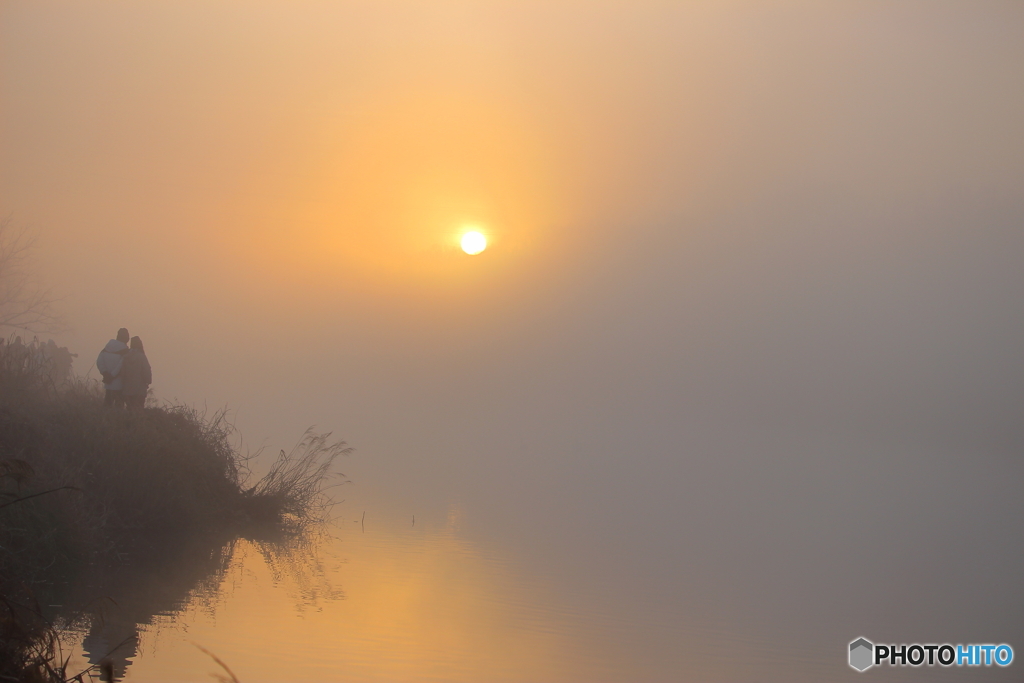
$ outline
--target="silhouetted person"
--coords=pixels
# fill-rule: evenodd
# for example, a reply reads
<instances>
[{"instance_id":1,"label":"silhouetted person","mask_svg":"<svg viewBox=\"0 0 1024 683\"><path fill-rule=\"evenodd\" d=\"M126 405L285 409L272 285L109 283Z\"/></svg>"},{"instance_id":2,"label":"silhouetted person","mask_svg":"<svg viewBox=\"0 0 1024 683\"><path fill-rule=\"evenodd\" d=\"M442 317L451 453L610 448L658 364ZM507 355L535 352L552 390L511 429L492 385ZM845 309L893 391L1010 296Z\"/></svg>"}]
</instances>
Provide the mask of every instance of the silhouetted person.
<instances>
[{"instance_id":1,"label":"silhouetted person","mask_svg":"<svg viewBox=\"0 0 1024 683\"><path fill-rule=\"evenodd\" d=\"M130 349L124 359L121 372L124 400L129 408L143 409L149 386L152 382L152 371L140 337L136 336L131 338Z\"/></svg>"},{"instance_id":2,"label":"silhouetted person","mask_svg":"<svg viewBox=\"0 0 1024 683\"><path fill-rule=\"evenodd\" d=\"M117 339L111 339L98 356L96 364L105 385L105 393L104 406L123 407L125 403L123 393L123 383L120 375L122 371L124 358L129 350L127 344L129 340L129 333L125 327L118 330Z\"/></svg>"}]
</instances>

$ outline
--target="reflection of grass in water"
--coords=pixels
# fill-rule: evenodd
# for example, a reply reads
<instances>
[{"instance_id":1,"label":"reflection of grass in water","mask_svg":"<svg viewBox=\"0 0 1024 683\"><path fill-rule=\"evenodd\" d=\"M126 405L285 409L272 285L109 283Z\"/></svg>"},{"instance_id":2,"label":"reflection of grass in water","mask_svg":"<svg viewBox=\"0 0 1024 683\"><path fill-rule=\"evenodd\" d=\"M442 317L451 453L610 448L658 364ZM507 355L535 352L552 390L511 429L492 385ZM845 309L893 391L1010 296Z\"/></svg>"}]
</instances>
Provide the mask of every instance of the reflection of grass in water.
<instances>
[{"instance_id":1,"label":"reflection of grass in water","mask_svg":"<svg viewBox=\"0 0 1024 683\"><path fill-rule=\"evenodd\" d=\"M234 433L223 410L211 416L181 404L130 411L104 408L99 383L66 378L54 383L41 365L38 378L26 364L7 362L11 348L0 345L0 636L0 680L64 681L65 676L53 619L40 605L65 604L57 578L72 582L88 573L88 566L125 560L126 556L171 555L194 537L215 533L221 548L233 531L253 536L270 527L293 533L324 517L330 503L326 495L333 462L351 450L309 430L297 446L277 459L269 473L249 488L245 484L248 457L231 445Z\"/></svg>"},{"instance_id":2,"label":"reflection of grass in water","mask_svg":"<svg viewBox=\"0 0 1024 683\"><path fill-rule=\"evenodd\" d=\"M250 537L236 544L233 564L239 570L246 566L249 548L258 554L269 575L274 586L286 587L297 613L322 606L322 602L328 602L344 598L344 591L332 584L329 576L331 564L326 564L321 554L325 541L331 537L319 526L302 534L276 539Z\"/></svg>"},{"instance_id":3,"label":"reflection of grass in water","mask_svg":"<svg viewBox=\"0 0 1024 683\"><path fill-rule=\"evenodd\" d=\"M193 645L213 659L216 663L228 673L227 677L217 674L210 674L221 683L240 683L236 676L226 664L214 654L199 644L193 643Z\"/></svg>"}]
</instances>

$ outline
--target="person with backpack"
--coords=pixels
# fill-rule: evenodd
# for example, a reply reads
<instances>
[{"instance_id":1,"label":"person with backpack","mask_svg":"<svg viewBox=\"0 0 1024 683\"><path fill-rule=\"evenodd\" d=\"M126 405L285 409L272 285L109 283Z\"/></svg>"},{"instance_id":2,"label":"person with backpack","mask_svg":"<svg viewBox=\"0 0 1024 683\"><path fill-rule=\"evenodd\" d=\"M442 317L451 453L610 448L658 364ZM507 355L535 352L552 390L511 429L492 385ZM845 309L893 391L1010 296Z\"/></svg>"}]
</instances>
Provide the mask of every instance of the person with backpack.
<instances>
[{"instance_id":1,"label":"person with backpack","mask_svg":"<svg viewBox=\"0 0 1024 683\"><path fill-rule=\"evenodd\" d=\"M99 354L96 363L105 387L104 406L119 408L125 406L121 375L124 359L128 352L129 332L125 327L118 330L116 339L111 339Z\"/></svg>"}]
</instances>

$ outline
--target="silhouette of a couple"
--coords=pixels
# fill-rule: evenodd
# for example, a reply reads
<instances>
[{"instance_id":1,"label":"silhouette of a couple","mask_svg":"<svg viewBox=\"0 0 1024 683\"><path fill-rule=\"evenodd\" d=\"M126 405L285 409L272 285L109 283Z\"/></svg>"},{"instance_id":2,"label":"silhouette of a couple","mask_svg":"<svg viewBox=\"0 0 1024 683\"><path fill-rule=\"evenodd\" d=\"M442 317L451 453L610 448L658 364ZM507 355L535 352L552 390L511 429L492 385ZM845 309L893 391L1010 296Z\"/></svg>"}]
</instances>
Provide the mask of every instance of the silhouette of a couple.
<instances>
[{"instance_id":1,"label":"silhouette of a couple","mask_svg":"<svg viewBox=\"0 0 1024 683\"><path fill-rule=\"evenodd\" d=\"M149 385L152 383L152 370L139 336L130 338L129 348L129 332L125 327L118 330L116 339L111 339L99 354L96 364L102 378L105 388L104 405L117 408L127 407L140 410L144 407Z\"/></svg>"}]
</instances>

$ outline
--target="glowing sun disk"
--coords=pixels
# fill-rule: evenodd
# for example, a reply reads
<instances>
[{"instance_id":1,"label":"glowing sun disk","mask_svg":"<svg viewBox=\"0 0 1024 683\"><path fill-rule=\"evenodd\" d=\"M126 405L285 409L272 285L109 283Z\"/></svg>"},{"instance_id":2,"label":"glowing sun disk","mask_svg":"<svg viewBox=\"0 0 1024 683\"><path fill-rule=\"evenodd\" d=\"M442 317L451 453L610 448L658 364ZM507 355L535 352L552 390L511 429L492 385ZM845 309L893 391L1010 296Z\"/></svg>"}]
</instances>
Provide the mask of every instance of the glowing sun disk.
<instances>
[{"instance_id":1,"label":"glowing sun disk","mask_svg":"<svg viewBox=\"0 0 1024 683\"><path fill-rule=\"evenodd\" d=\"M487 245L486 237L481 233L477 231L471 231L464 234L461 239L461 247L465 253L472 255L478 254L485 250Z\"/></svg>"}]
</instances>

